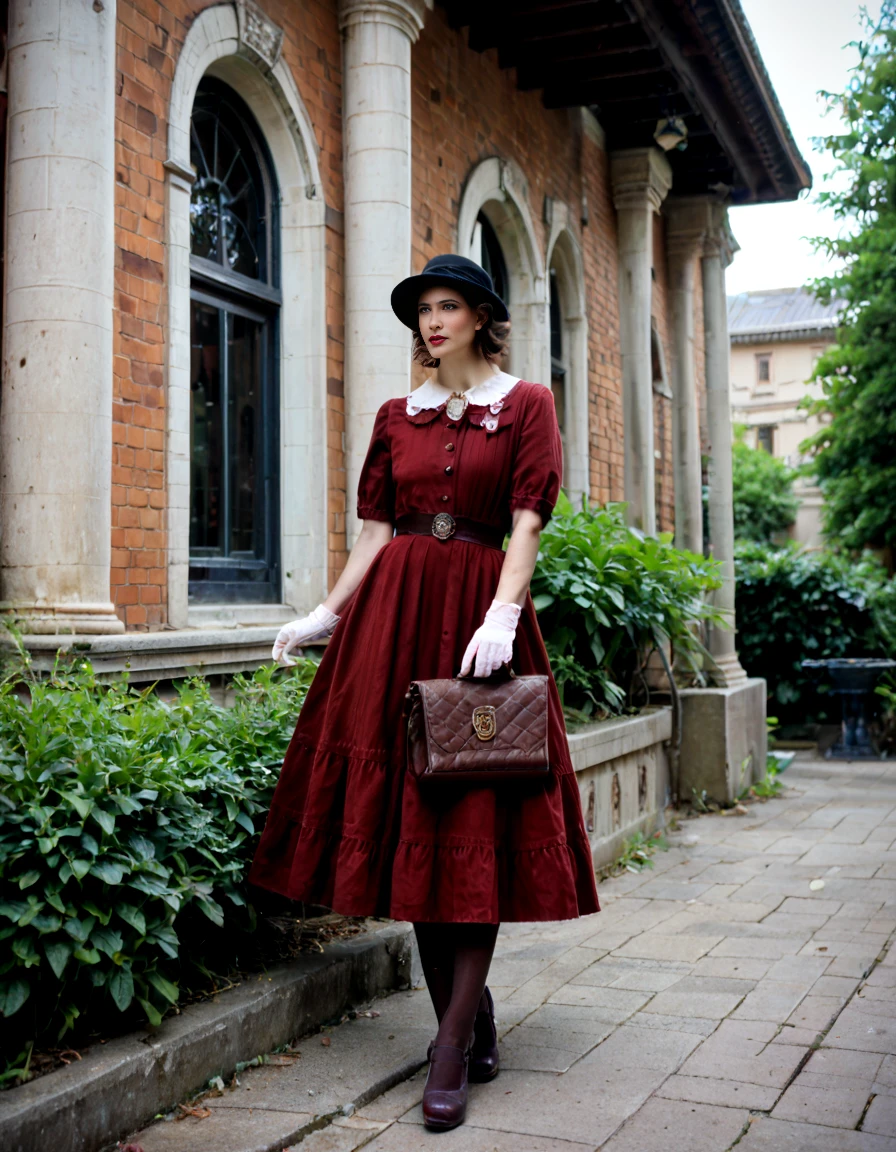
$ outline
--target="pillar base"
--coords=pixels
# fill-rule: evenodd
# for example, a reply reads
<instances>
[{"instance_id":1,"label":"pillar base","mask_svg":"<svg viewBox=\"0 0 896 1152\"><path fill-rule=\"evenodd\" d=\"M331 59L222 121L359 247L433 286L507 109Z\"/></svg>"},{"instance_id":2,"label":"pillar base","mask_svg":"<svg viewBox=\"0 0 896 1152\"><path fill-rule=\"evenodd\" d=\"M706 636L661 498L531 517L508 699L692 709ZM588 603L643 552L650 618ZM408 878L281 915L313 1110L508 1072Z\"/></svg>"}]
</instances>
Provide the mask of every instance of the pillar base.
<instances>
[{"instance_id":1,"label":"pillar base","mask_svg":"<svg viewBox=\"0 0 896 1152\"><path fill-rule=\"evenodd\" d=\"M711 673L714 686L721 688L734 687L746 683L748 679L747 675L740 662L737 652L733 652L712 657L714 666Z\"/></svg>"},{"instance_id":2,"label":"pillar base","mask_svg":"<svg viewBox=\"0 0 896 1152\"><path fill-rule=\"evenodd\" d=\"M759 678L745 678L741 684L732 687L681 690L682 718L682 734L679 771L679 791L682 802L692 801L695 795L721 803L731 803L755 781L764 777L767 771L766 680Z\"/></svg>"},{"instance_id":3,"label":"pillar base","mask_svg":"<svg viewBox=\"0 0 896 1152\"><path fill-rule=\"evenodd\" d=\"M66 634L103 635L124 633L125 625L117 615L112 603L65 605L26 605L0 602L0 612L13 620L16 626L22 633L47 635Z\"/></svg>"}]
</instances>

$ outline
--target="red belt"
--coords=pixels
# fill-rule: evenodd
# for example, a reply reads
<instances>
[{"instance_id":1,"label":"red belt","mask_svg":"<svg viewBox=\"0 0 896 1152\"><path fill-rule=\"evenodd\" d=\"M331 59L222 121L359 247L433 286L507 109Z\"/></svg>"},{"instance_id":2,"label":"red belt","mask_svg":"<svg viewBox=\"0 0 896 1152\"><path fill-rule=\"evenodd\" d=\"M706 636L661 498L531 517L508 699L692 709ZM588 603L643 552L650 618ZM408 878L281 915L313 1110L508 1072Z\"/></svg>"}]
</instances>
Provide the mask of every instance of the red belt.
<instances>
[{"instance_id":1,"label":"red belt","mask_svg":"<svg viewBox=\"0 0 896 1152\"><path fill-rule=\"evenodd\" d=\"M395 523L396 535L410 534L431 535L440 540L453 539L480 544L502 550L505 533L502 529L463 517L455 517L445 512L438 513L411 513L398 518Z\"/></svg>"}]
</instances>

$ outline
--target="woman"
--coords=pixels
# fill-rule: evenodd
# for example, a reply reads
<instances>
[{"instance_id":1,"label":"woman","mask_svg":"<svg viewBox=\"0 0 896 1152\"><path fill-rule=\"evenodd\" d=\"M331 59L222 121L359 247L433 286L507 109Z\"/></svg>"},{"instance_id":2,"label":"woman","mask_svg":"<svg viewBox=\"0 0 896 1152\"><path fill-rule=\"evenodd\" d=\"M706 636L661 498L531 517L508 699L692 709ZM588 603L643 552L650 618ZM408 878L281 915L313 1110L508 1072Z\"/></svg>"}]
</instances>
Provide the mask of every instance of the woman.
<instances>
[{"instance_id":1,"label":"woman","mask_svg":"<svg viewBox=\"0 0 896 1152\"><path fill-rule=\"evenodd\" d=\"M542 528L550 516L561 484L561 446L551 390L510 376L497 368L509 327L507 310L483 268L459 256L439 256L393 290L392 310L414 332L414 358L438 371L417 390L380 406L359 483L357 510L363 526L345 568L322 605L280 631L272 653L278 662L290 664L289 652L315 638L331 635L292 738L250 878L257 885L349 915L375 915L413 921L426 980L439 1025L431 1053L422 1111L428 1128L452 1128L464 1120L468 1079L489 1080L499 1071L492 999L485 985L500 921L559 920L598 910L593 867L557 693L529 591ZM481 786L433 796L406 771L402 706L410 680L488 675L513 658L517 674L549 674L549 783ZM500 550L512 526L507 552Z\"/></svg>"}]
</instances>

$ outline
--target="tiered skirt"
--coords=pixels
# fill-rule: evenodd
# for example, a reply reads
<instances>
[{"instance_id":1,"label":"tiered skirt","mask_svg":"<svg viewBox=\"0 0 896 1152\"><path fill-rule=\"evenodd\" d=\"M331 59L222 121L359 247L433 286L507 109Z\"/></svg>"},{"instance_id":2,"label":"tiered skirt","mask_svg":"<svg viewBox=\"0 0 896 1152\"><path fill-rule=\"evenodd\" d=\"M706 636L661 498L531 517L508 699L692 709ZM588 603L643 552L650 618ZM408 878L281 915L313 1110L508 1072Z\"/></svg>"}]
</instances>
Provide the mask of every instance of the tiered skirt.
<instances>
[{"instance_id":1,"label":"tiered skirt","mask_svg":"<svg viewBox=\"0 0 896 1152\"><path fill-rule=\"evenodd\" d=\"M249 880L256 885L348 915L375 915L410 921L473 922L564 920L599 910L594 873L555 683L550 678L548 739L551 773L547 782L426 787L406 772L404 699L410 680L456 676L467 644L493 599L503 560L501 551L468 542L407 534L394 537L377 554L340 619L321 660L290 744ZM531 597L527 598L516 633L513 667L517 675L551 673Z\"/></svg>"}]
</instances>

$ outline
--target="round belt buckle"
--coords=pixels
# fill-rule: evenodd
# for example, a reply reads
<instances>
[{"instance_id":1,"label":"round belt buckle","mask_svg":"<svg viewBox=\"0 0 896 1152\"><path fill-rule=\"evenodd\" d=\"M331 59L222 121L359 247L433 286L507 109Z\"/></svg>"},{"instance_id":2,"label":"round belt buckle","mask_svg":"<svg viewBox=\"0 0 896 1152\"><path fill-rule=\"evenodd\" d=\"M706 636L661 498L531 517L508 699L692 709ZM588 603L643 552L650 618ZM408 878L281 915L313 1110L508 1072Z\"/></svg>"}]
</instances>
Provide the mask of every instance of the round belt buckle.
<instances>
[{"instance_id":1,"label":"round belt buckle","mask_svg":"<svg viewBox=\"0 0 896 1152\"><path fill-rule=\"evenodd\" d=\"M435 515L432 524L432 534L439 539L447 539L454 534L456 526L454 518L448 513L443 512Z\"/></svg>"}]
</instances>

